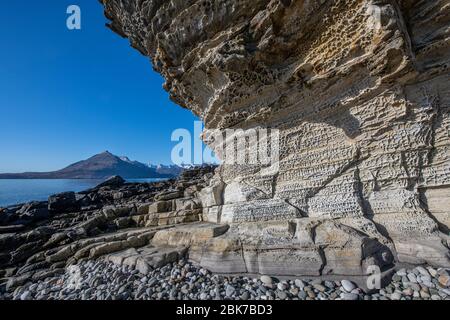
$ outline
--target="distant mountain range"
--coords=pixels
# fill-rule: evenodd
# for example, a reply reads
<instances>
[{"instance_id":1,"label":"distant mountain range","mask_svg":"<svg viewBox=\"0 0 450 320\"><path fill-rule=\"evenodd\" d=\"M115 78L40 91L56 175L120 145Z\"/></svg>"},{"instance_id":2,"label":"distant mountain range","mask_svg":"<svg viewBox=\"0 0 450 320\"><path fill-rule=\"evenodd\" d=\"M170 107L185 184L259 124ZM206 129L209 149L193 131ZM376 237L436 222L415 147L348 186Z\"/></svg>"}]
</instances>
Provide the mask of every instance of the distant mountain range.
<instances>
[{"instance_id":1,"label":"distant mountain range","mask_svg":"<svg viewBox=\"0 0 450 320\"><path fill-rule=\"evenodd\" d=\"M183 170L183 168L175 165L147 165L136 161L132 161L126 157L120 157L106 151L90 158L73 164L61 170L50 172L36 172L14 173L8 173L0 174L0 179L105 179L112 176L118 175L125 179L162 178L170 178L178 176Z\"/></svg>"}]
</instances>

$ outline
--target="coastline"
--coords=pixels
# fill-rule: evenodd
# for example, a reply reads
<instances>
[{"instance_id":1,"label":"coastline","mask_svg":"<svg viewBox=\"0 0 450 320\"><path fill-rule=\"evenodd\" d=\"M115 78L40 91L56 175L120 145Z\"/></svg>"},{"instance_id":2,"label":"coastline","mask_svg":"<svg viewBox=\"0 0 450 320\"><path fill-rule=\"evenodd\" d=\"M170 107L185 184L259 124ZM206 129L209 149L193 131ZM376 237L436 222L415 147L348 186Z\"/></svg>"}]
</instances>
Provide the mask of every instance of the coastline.
<instances>
[{"instance_id":1,"label":"coastline","mask_svg":"<svg viewBox=\"0 0 450 320\"><path fill-rule=\"evenodd\" d=\"M0 179L0 208L4 207L7 208L22 205L28 202L47 201L49 196L64 192L72 192L78 193L88 189L90 189L106 180L104 179ZM126 182L131 183L145 183L161 181L169 179L170 178L146 178L142 179L126 179Z\"/></svg>"},{"instance_id":2,"label":"coastline","mask_svg":"<svg viewBox=\"0 0 450 320\"><path fill-rule=\"evenodd\" d=\"M0 299L11 300L45 300L49 299L76 300L176 300L181 299L209 300L379 300L450 299L450 278L448 270L426 266L391 270L383 277L382 290L368 290L364 276L357 282L352 276L291 277L271 275L238 275L214 273L199 265L194 250L188 248L179 237L185 237L191 232L196 232L198 239L219 236L228 230L228 226L203 222L201 205L194 195L209 185L215 167L204 167L184 172L178 179L149 183L127 183L118 176L96 187L76 194L72 192L51 196L48 201L29 203L16 208L2 209L0 217ZM163 238L172 232L172 245L168 245ZM176 211L172 208L162 207L162 203L178 207ZM175 237L177 230L181 233Z\"/></svg>"}]
</instances>

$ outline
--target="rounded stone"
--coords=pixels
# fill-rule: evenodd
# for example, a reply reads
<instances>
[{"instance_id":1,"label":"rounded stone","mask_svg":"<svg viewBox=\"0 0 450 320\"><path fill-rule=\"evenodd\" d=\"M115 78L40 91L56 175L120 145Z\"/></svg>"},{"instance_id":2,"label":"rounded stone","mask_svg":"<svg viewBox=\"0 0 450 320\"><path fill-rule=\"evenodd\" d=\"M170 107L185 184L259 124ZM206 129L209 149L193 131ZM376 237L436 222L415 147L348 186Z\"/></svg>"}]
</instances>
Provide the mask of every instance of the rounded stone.
<instances>
[{"instance_id":1,"label":"rounded stone","mask_svg":"<svg viewBox=\"0 0 450 320\"><path fill-rule=\"evenodd\" d=\"M31 299L31 295L30 291L26 291L20 295L20 300L29 300Z\"/></svg>"},{"instance_id":2,"label":"rounded stone","mask_svg":"<svg viewBox=\"0 0 450 320\"><path fill-rule=\"evenodd\" d=\"M417 269L415 270L419 271L420 274L424 276L428 276L429 278L430 274L424 267L420 266L419 266L415 268Z\"/></svg>"},{"instance_id":3,"label":"rounded stone","mask_svg":"<svg viewBox=\"0 0 450 320\"><path fill-rule=\"evenodd\" d=\"M233 296L236 290L233 286L229 285L226 288L226 296L231 297Z\"/></svg>"},{"instance_id":4,"label":"rounded stone","mask_svg":"<svg viewBox=\"0 0 450 320\"><path fill-rule=\"evenodd\" d=\"M287 294L283 291L278 291L277 294L278 298L282 300L285 300L287 298Z\"/></svg>"},{"instance_id":5,"label":"rounded stone","mask_svg":"<svg viewBox=\"0 0 450 320\"><path fill-rule=\"evenodd\" d=\"M248 291L245 291L240 297L241 300L248 300L250 297L250 295Z\"/></svg>"},{"instance_id":6,"label":"rounded stone","mask_svg":"<svg viewBox=\"0 0 450 320\"><path fill-rule=\"evenodd\" d=\"M416 276L414 273L408 273L407 277L410 282L414 283L418 283Z\"/></svg>"},{"instance_id":7,"label":"rounded stone","mask_svg":"<svg viewBox=\"0 0 450 320\"><path fill-rule=\"evenodd\" d=\"M347 291L349 294L352 290L356 289L356 285L352 282L348 280L343 280L342 279L341 284L345 291Z\"/></svg>"},{"instance_id":8,"label":"rounded stone","mask_svg":"<svg viewBox=\"0 0 450 320\"><path fill-rule=\"evenodd\" d=\"M403 279L402 278L400 275L396 274L392 277L392 281L399 282Z\"/></svg>"},{"instance_id":9,"label":"rounded stone","mask_svg":"<svg viewBox=\"0 0 450 320\"><path fill-rule=\"evenodd\" d=\"M297 296L300 300L305 300L307 296L306 292L304 291L300 291Z\"/></svg>"},{"instance_id":10,"label":"rounded stone","mask_svg":"<svg viewBox=\"0 0 450 320\"><path fill-rule=\"evenodd\" d=\"M437 270L431 267L428 267L427 269L429 273L432 277L436 277L437 273Z\"/></svg>"},{"instance_id":11,"label":"rounded stone","mask_svg":"<svg viewBox=\"0 0 450 320\"><path fill-rule=\"evenodd\" d=\"M297 287L301 289L303 289L306 285L302 280L298 279L297 278L294 282Z\"/></svg>"},{"instance_id":12,"label":"rounded stone","mask_svg":"<svg viewBox=\"0 0 450 320\"><path fill-rule=\"evenodd\" d=\"M357 294L349 293L342 293L340 296L341 299L344 300L359 300L359 296Z\"/></svg>"},{"instance_id":13,"label":"rounded stone","mask_svg":"<svg viewBox=\"0 0 450 320\"><path fill-rule=\"evenodd\" d=\"M299 292L299 289L295 287L293 289L292 287L289 291L292 295L297 296Z\"/></svg>"},{"instance_id":14,"label":"rounded stone","mask_svg":"<svg viewBox=\"0 0 450 320\"><path fill-rule=\"evenodd\" d=\"M403 268L399 270L395 273L401 277L406 276L407 274L406 269Z\"/></svg>"},{"instance_id":15,"label":"rounded stone","mask_svg":"<svg viewBox=\"0 0 450 320\"><path fill-rule=\"evenodd\" d=\"M411 288L408 288L404 289L402 293L404 294L402 295L408 296L412 296L414 294L414 290Z\"/></svg>"},{"instance_id":16,"label":"rounded stone","mask_svg":"<svg viewBox=\"0 0 450 320\"><path fill-rule=\"evenodd\" d=\"M286 284L285 284L281 282L277 284L277 286L278 290L283 291L287 289L287 288Z\"/></svg>"},{"instance_id":17,"label":"rounded stone","mask_svg":"<svg viewBox=\"0 0 450 320\"><path fill-rule=\"evenodd\" d=\"M320 284L314 284L313 287L320 292L324 292L326 289L326 287Z\"/></svg>"},{"instance_id":18,"label":"rounded stone","mask_svg":"<svg viewBox=\"0 0 450 320\"><path fill-rule=\"evenodd\" d=\"M269 286L272 285L273 281L271 277L263 275L263 276L260 277L261 282L264 284Z\"/></svg>"},{"instance_id":19,"label":"rounded stone","mask_svg":"<svg viewBox=\"0 0 450 320\"><path fill-rule=\"evenodd\" d=\"M395 293L391 294L391 300L400 300L402 296L401 293L397 292L393 292Z\"/></svg>"},{"instance_id":20,"label":"rounded stone","mask_svg":"<svg viewBox=\"0 0 450 320\"><path fill-rule=\"evenodd\" d=\"M447 274L443 274L439 276L438 280L441 285L445 287L450 287L450 276Z\"/></svg>"}]
</instances>

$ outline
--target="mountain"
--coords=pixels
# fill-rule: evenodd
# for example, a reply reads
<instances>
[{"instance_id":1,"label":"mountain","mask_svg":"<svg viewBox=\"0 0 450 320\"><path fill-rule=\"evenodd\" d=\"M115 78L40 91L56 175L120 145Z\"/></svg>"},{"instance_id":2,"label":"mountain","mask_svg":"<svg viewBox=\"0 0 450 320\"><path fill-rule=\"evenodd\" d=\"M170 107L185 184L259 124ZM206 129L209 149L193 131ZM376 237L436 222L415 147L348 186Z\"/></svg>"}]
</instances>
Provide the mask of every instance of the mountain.
<instances>
[{"instance_id":1,"label":"mountain","mask_svg":"<svg viewBox=\"0 0 450 320\"><path fill-rule=\"evenodd\" d=\"M185 169L186 168L175 165L165 165L161 164L155 165L149 164L149 167L153 169L158 173L161 174L165 174L174 176L178 176L181 172L185 170Z\"/></svg>"},{"instance_id":2,"label":"mountain","mask_svg":"<svg viewBox=\"0 0 450 320\"><path fill-rule=\"evenodd\" d=\"M61 170L50 172L38 172L10 173L0 174L0 179L105 179L112 176L117 175L127 179L154 178L170 178L179 175L173 171L164 171L158 172L158 170L137 161L132 161L126 157L118 157L107 151L106 151L90 158L73 164Z\"/></svg>"}]
</instances>

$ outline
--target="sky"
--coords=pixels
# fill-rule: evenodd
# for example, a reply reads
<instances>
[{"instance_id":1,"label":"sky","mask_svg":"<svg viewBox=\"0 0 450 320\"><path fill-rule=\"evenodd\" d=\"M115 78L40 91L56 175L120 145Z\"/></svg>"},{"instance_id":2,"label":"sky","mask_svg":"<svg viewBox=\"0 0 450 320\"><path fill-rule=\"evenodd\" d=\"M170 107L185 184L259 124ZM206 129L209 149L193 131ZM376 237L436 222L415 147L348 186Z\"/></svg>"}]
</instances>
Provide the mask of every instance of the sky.
<instances>
[{"instance_id":1,"label":"sky","mask_svg":"<svg viewBox=\"0 0 450 320\"><path fill-rule=\"evenodd\" d=\"M0 5L0 39L1 43L0 58L0 172L49 171L62 168L70 164L107 150L115 154L147 163L171 163L171 150L178 143L171 141L172 132L180 127L194 132L194 121L199 121L191 112L170 102L168 95L162 88L163 78L152 69L149 59L130 47L129 42L106 28L101 4L95 0L43 0L39 1L2 1ZM68 7L73 4L81 8L81 30L69 30L66 25Z\"/></svg>"}]
</instances>

